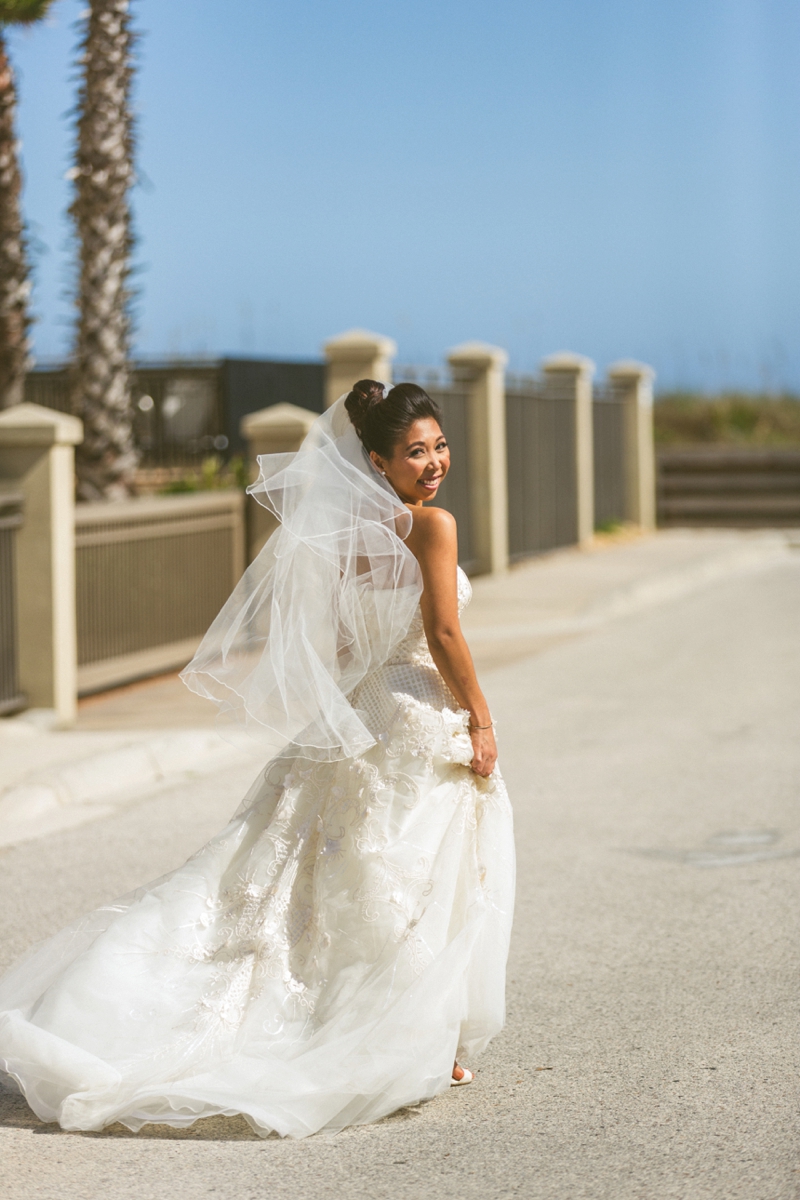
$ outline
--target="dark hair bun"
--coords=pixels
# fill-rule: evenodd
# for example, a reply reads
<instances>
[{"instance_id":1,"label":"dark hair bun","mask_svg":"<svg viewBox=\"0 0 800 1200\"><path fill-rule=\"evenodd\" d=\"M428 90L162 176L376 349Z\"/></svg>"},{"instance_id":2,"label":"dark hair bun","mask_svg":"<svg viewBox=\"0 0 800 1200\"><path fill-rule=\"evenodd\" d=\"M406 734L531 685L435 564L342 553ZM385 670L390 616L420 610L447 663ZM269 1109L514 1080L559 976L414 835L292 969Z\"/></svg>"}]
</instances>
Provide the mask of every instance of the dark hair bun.
<instances>
[{"instance_id":1,"label":"dark hair bun","mask_svg":"<svg viewBox=\"0 0 800 1200\"><path fill-rule=\"evenodd\" d=\"M410 426L419 418L434 418L441 428L442 416L438 404L418 385L411 383L399 383L385 393L384 385L374 380L365 379L357 382L345 400L345 407L363 445L368 452L374 451L384 458L390 458L396 445Z\"/></svg>"},{"instance_id":2,"label":"dark hair bun","mask_svg":"<svg viewBox=\"0 0 800 1200\"><path fill-rule=\"evenodd\" d=\"M353 388L346 398L345 406L352 423L360 435L366 418L371 408L384 398L384 385L374 380L364 379L354 384Z\"/></svg>"}]
</instances>

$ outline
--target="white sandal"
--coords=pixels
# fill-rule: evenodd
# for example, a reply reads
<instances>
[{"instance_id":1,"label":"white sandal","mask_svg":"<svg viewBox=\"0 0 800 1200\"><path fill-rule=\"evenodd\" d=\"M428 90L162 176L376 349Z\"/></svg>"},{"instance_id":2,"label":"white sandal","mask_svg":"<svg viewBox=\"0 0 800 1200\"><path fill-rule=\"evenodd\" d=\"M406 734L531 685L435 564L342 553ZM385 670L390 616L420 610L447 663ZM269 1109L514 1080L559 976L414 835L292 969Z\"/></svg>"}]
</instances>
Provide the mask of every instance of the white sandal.
<instances>
[{"instance_id":1,"label":"white sandal","mask_svg":"<svg viewBox=\"0 0 800 1200\"><path fill-rule=\"evenodd\" d=\"M462 1067L463 1074L461 1079L456 1079L451 1077L450 1086L459 1086L471 1083L474 1079L474 1074L469 1069Z\"/></svg>"}]
</instances>

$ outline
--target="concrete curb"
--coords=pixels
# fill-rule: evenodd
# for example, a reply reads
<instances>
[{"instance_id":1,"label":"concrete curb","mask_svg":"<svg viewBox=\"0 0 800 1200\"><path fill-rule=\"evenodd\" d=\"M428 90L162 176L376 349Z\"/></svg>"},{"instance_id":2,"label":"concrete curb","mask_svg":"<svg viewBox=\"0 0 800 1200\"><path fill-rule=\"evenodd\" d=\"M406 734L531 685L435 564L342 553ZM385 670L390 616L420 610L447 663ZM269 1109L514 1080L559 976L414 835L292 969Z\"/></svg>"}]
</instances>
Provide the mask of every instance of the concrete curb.
<instances>
[{"instance_id":1,"label":"concrete curb","mask_svg":"<svg viewBox=\"0 0 800 1200\"><path fill-rule=\"evenodd\" d=\"M159 788L221 768L235 761L258 756L258 749L250 738L234 736L226 742L213 730L188 730L148 737L31 775L21 782L6 788L0 795L0 847L27 840L107 814L117 806Z\"/></svg>"}]
</instances>

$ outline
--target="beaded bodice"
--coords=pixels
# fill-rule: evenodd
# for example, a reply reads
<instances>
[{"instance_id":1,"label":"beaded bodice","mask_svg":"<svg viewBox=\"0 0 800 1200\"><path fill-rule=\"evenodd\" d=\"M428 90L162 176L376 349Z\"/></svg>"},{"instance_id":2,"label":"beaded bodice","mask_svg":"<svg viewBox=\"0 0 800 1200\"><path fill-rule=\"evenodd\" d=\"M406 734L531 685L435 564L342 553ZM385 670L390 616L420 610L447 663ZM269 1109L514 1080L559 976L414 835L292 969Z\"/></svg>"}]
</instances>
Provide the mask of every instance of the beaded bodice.
<instances>
[{"instance_id":1,"label":"beaded bodice","mask_svg":"<svg viewBox=\"0 0 800 1200\"><path fill-rule=\"evenodd\" d=\"M406 635L396 647L385 665L390 666L406 664L435 668L425 636L421 611L418 608ZM466 573L458 566L457 571L457 582L459 615L464 611L472 596L472 588Z\"/></svg>"}]
</instances>

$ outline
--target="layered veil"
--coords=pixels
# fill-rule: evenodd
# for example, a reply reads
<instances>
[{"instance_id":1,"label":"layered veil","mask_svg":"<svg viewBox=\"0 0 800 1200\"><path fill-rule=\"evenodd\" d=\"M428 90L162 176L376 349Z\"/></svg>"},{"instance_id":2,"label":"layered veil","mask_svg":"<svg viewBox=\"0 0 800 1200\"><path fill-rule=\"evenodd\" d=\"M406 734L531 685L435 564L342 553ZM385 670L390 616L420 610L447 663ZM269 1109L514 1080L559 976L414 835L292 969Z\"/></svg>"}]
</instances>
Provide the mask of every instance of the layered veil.
<instances>
[{"instance_id":1,"label":"layered veil","mask_svg":"<svg viewBox=\"0 0 800 1200\"><path fill-rule=\"evenodd\" d=\"M248 728L275 755L290 746L294 752L313 759L332 760L359 756L374 744L374 737L348 698L359 683L384 662L409 630L422 589L419 565L403 541L411 530L412 515L369 459L348 416L343 397L316 420L297 453L259 456L260 476L247 491L278 518L279 526L247 570L210 628L181 678L191 690L218 703L222 716Z\"/></svg>"},{"instance_id":2,"label":"layered veil","mask_svg":"<svg viewBox=\"0 0 800 1200\"><path fill-rule=\"evenodd\" d=\"M264 456L252 492L281 522L216 619L183 676L190 689L213 700L260 739L270 758L229 823L176 870L85 916L34 949L0 982L0 1069L15 1077L36 1114L67 1129L99 1130L117 1121L136 1131L149 1121L183 1127L202 1117L241 1113L257 1133L299 1137L378 1119L449 1089L455 1056L479 1054L503 1024L505 967L513 905L514 855L510 805L499 770L486 780L472 773L468 721L431 659L418 603L422 588L419 566L405 543L413 516L369 462L341 400L317 420L296 455ZM459 612L469 600L470 582L458 571Z\"/></svg>"}]
</instances>

